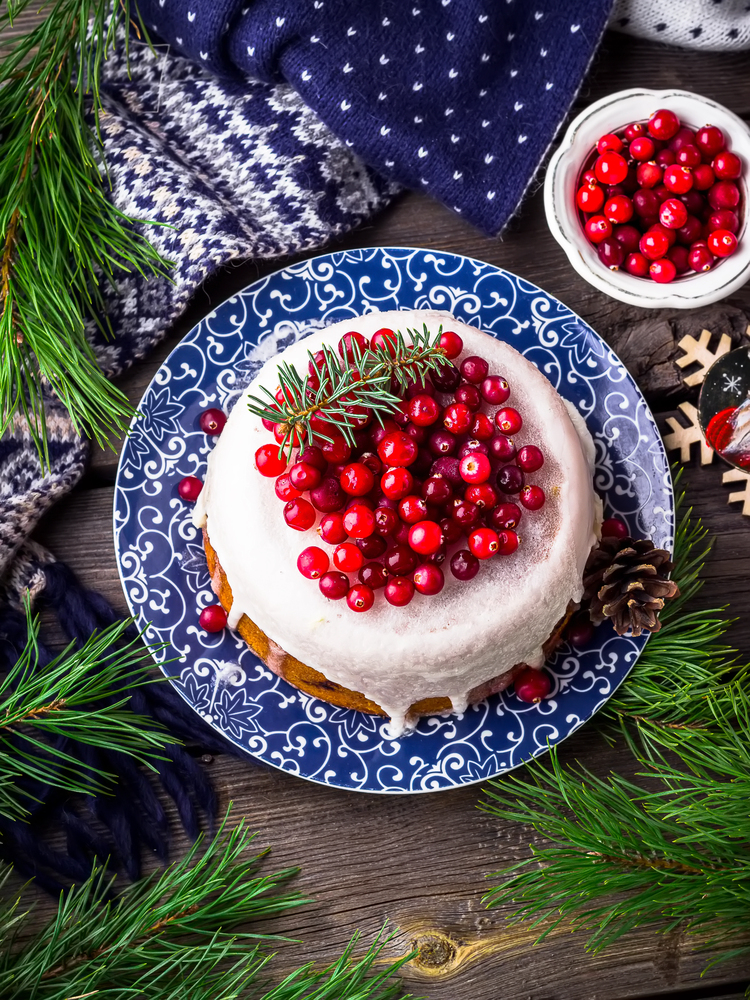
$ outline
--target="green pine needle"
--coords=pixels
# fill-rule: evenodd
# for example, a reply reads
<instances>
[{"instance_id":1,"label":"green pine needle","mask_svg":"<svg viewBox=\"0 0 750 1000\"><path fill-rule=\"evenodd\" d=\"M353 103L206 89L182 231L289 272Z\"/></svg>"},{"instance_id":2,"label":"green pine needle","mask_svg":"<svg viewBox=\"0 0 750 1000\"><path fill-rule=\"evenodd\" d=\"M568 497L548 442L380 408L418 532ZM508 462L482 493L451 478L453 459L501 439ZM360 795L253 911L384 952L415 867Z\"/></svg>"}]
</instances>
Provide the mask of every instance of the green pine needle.
<instances>
[{"instance_id":1,"label":"green pine needle","mask_svg":"<svg viewBox=\"0 0 750 1000\"><path fill-rule=\"evenodd\" d=\"M109 0L50 0L44 21L27 34L2 40L3 31L28 7L31 0L10 0L0 16L0 435L21 415L26 420L43 464L48 464L44 393L50 389L66 406L77 430L105 445L108 435L125 427L133 414L124 394L104 377L84 332L87 316L108 332L102 285L115 285L118 275L134 271L147 275L166 275L170 265L106 198L98 134L100 110L99 80L102 62L112 48L118 27L129 22L129 0L110 5ZM92 131L85 118L92 106L96 123Z\"/></svg>"},{"instance_id":2,"label":"green pine needle","mask_svg":"<svg viewBox=\"0 0 750 1000\"><path fill-rule=\"evenodd\" d=\"M351 361L345 361L327 345L323 347L320 362L308 351L309 362L321 373L316 385L311 384L309 373L303 376L291 365L284 363L278 366L279 385L285 402L279 403L273 393L264 386L260 387L261 396L248 396L249 412L284 428L280 451L290 458L298 442L333 441L326 428L312 423L314 419L335 424L337 431L353 446L361 408L370 411L381 425L384 417L397 411L404 398L393 390L419 380L445 363L445 351L439 346L442 325L433 339L425 324L422 330L406 330L409 342L401 331L396 331L394 339L385 344L362 351L353 338L350 345Z\"/></svg>"},{"instance_id":3,"label":"green pine needle","mask_svg":"<svg viewBox=\"0 0 750 1000\"><path fill-rule=\"evenodd\" d=\"M677 528L674 573L682 596L664 610L661 631L653 635L625 683L603 709L598 719L607 738L624 737L640 767L635 779L647 779L643 785L613 773L603 780L583 767L561 763L555 748L546 760L534 760L520 773L489 784L480 807L503 819L531 825L542 839L527 858L493 876L501 882L484 897L488 906L511 906L510 920L529 919L542 928L539 941L563 921L589 932L587 948L598 952L638 925L668 930L680 925L701 936L705 947L719 950L718 962L750 953L750 688L748 666L737 664L737 651L722 641L730 623L719 609L691 613L684 607L702 586L700 576L708 550L705 529L688 511Z\"/></svg>"},{"instance_id":4,"label":"green pine needle","mask_svg":"<svg viewBox=\"0 0 750 1000\"><path fill-rule=\"evenodd\" d=\"M32 616L28 600L26 605L28 637L25 649L9 672L0 679L0 815L17 820L28 816L29 795L19 783L26 779L40 780L63 790L85 794L110 791L112 775L86 767L55 744L51 737L69 737L91 746L118 750L148 765L152 757L159 757L162 748L177 741L153 720L134 714L127 706L131 688L151 681L148 671L152 659L140 636L126 643L121 640L131 621L118 622L91 638L77 650L72 643L47 665L40 664L38 644L39 618Z\"/></svg>"},{"instance_id":5,"label":"green pine needle","mask_svg":"<svg viewBox=\"0 0 750 1000\"><path fill-rule=\"evenodd\" d=\"M286 977L277 987L267 988L269 958L262 945L286 939L247 929L252 921L276 917L306 902L295 892L280 892L280 888L296 871L288 868L266 877L257 872L263 853L245 859L253 839L243 824L228 832L226 818L215 839L205 846L200 840L183 860L114 894L115 884L95 869L88 881L60 898L57 915L26 944L16 943L30 915L17 913L17 904L6 906L0 937L0 994L6 1000L61 1000L92 995L102 1000L130 1000L139 996L153 1000L251 1000L393 1000L406 999L393 975L409 956L376 970L386 940L381 933L361 960L352 958L359 936L355 935L337 962L319 971L308 963Z\"/></svg>"}]
</instances>

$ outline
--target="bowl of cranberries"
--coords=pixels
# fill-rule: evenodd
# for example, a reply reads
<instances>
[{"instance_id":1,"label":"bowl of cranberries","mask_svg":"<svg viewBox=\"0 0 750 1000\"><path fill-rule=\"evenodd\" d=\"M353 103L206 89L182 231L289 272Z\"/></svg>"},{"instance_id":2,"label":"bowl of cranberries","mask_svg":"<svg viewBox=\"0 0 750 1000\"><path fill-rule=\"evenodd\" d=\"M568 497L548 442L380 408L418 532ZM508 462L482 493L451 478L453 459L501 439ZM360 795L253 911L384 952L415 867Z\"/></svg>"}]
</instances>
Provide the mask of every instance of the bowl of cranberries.
<instances>
[{"instance_id":1,"label":"bowl of cranberries","mask_svg":"<svg viewBox=\"0 0 750 1000\"><path fill-rule=\"evenodd\" d=\"M714 101L688 92L632 89L605 97L584 110L571 124L560 147L551 160L545 183L545 208L551 232L564 249L575 270L591 284L618 300L648 308L692 308L719 300L740 288L750 277L750 235L747 231L750 155L750 128L738 117Z\"/></svg>"}]
</instances>

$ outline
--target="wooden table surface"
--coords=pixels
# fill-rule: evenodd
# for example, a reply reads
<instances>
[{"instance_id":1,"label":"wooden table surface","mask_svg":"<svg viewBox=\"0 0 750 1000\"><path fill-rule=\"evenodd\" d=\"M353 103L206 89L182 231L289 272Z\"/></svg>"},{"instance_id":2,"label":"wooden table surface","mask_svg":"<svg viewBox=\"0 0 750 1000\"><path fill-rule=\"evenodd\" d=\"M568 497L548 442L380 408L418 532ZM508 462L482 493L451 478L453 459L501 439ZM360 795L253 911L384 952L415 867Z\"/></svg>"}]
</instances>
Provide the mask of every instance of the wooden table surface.
<instances>
[{"instance_id":1,"label":"wooden table surface","mask_svg":"<svg viewBox=\"0 0 750 1000\"><path fill-rule=\"evenodd\" d=\"M303 941L302 946L282 945L276 971L292 969L306 960L324 961L336 957L357 927L369 942L386 920L398 932L386 951L393 957L419 946L419 957L404 968L404 988L432 1000L568 1000L673 997L740 998L750 977L747 961L719 965L700 977L706 961L679 930L660 937L649 931L636 931L596 958L585 955L583 937L561 927L543 944L532 948L535 931L506 922L507 910L486 911L481 902L488 874L526 855L533 832L478 812L479 787L424 795L374 796L329 789L225 755L207 763L224 805L233 800L235 817L246 816L262 842L273 847L270 865L301 865L297 886L315 901L268 926ZM502 239L488 239L445 208L418 194L405 194L377 219L328 249L389 245L419 246L469 255L516 272L545 288L575 310L615 348L634 373L662 424L682 400L695 399L695 390L684 390L674 361L677 341L687 332L729 332L738 344L750 318L750 286L725 302L698 312L648 311L619 304L586 284L575 274L547 230L538 183ZM579 108L608 93L630 86L682 87L718 100L746 119L750 118L750 67L747 56L679 51L608 33L576 103ZM113 487L121 441L110 451L95 450L86 479L44 520L35 537L76 570L85 584L103 593L123 615L128 612L116 570L111 523ZM701 468L694 456L683 474L688 498L716 538L700 601L707 607L731 602L733 615L741 618L731 636L744 655L750 654L750 522L735 504L729 506L720 463ZM227 296L281 264L250 261L225 270L202 289L158 350L119 381L133 403L137 403L163 359L193 324ZM563 759L577 758L602 773L629 763L625 749L608 749L589 726L562 747Z\"/></svg>"}]
</instances>

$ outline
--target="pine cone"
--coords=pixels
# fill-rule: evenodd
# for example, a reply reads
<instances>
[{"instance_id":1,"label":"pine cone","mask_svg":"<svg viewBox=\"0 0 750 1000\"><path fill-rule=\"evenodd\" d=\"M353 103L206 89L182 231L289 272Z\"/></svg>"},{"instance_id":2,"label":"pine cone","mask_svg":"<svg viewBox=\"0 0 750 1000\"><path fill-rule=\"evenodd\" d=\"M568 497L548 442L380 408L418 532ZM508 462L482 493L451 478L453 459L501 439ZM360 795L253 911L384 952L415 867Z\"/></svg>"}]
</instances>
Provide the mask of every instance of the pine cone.
<instances>
[{"instance_id":1,"label":"pine cone","mask_svg":"<svg viewBox=\"0 0 750 1000\"><path fill-rule=\"evenodd\" d=\"M674 567L667 550L655 548L650 540L634 540L630 538L605 537L590 556L584 574L584 602L589 602L589 611L592 622L597 624L610 617L618 634L623 636L630 628L634 637L640 636L643 631L655 632L662 628L658 616L666 600L677 596L679 592L677 585L666 577Z\"/></svg>"}]
</instances>

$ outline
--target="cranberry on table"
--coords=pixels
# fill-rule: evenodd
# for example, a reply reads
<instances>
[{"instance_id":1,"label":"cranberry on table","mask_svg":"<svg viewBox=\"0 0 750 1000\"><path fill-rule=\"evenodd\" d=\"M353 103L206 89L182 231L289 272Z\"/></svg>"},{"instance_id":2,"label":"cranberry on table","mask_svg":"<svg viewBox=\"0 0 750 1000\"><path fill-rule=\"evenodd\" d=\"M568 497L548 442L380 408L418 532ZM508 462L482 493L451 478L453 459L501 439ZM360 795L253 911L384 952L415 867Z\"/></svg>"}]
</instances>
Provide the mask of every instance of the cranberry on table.
<instances>
[{"instance_id":1,"label":"cranberry on table","mask_svg":"<svg viewBox=\"0 0 750 1000\"><path fill-rule=\"evenodd\" d=\"M441 409L435 398L425 393L413 397L409 402L408 413L410 420L419 427L426 427L436 422L440 416Z\"/></svg>"},{"instance_id":2,"label":"cranberry on table","mask_svg":"<svg viewBox=\"0 0 750 1000\"><path fill-rule=\"evenodd\" d=\"M373 511L368 507L363 504L356 504L347 509L343 516L343 524L346 531L349 536L355 538L362 538L369 537L375 530L375 516Z\"/></svg>"},{"instance_id":3,"label":"cranberry on table","mask_svg":"<svg viewBox=\"0 0 750 1000\"><path fill-rule=\"evenodd\" d=\"M371 587L363 583L359 583L352 586L348 591L346 597L348 607L353 611L358 612L366 612L372 608L374 601L374 593Z\"/></svg>"},{"instance_id":4,"label":"cranberry on table","mask_svg":"<svg viewBox=\"0 0 750 1000\"><path fill-rule=\"evenodd\" d=\"M388 579L388 575L383 565L379 562L368 562L358 571L358 578L361 583L365 584L373 589L378 589L384 586Z\"/></svg>"},{"instance_id":5,"label":"cranberry on table","mask_svg":"<svg viewBox=\"0 0 750 1000\"><path fill-rule=\"evenodd\" d=\"M668 229L679 229L687 223L688 215L688 211L683 202L675 198L669 198L662 203L659 210L659 219L661 224Z\"/></svg>"},{"instance_id":6,"label":"cranberry on table","mask_svg":"<svg viewBox=\"0 0 750 1000\"><path fill-rule=\"evenodd\" d=\"M416 591L424 595L431 596L438 594L443 589L444 583L444 577L443 573L439 567L433 563L425 563L417 567L413 574L412 578Z\"/></svg>"},{"instance_id":7,"label":"cranberry on table","mask_svg":"<svg viewBox=\"0 0 750 1000\"><path fill-rule=\"evenodd\" d=\"M452 507L451 516L455 522L459 524L464 530L469 530L479 523L481 515L481 510L477 505L467 500L457 499Z\"/></svg>"},{"instance_id":8,"label":"cranberry on table","mask_svg":"<svg viewBox=\"0 0 750 1000\"><path fill-rule=\"evenodd\" d=\"M227 624L227 615L224 609L221 605L212 605L204 608L199 615L199 623L201 628L205 631L211 633L215 633L224 629Z\"/></svg>"},{"instance_id":9,"label":"cranberry on table","mask_svg":"<svg viewBox=\"0 0 750 1000\"><path fill-rule=\"evenodd\" d=\"M337 346L338 352L342 359L346 361L351 362L355 360L357 349L360 355L368 349L369 345L368 339L358 332L353 331L344 334Z\"/></svg>"},{"instance_id":10,"label":"cranberry on table","mask_svg":"<svg viewBox=\"0 0 750 1000\"><path fill-rule=\"evenodd\" d=\"M694 168L701 164L701 153L696 145L689 143L685 143L676 154L676 164Z\"/></svg>"},{"instance_id":11,"label":"cranberry on table","mask_svg":"<svg viewBox=\"0 0 750 1000\"><path fill-rule=\"evenodd\" d=\"M688 144L695 145L696 141L695 131L687 127L681 126L669 142L668 147L669 151L676 153L684 146Z\"/></svg>"},{"instance_id":12,"label":"cranberry on table","mask_svg":"<svg viewBox=\"0 0 750 1000\"><path fill-rule=\"evenodd\" d=\"M412 474L405 467L394 467L387 470L382 476L380 482L380 487L385 496L394 500L399 500L406 496L412 491L414 482Z\"/></svg>"},{"instance_id":13,"label":"cranberry on table","mask_svg":"<svg viewBox=\"0 0 750 1000\"><path fill-rule=\"evenodd\" d=\"M676 157L674 152L668 148L659 151L656 155L655 160L656 163L663 168L673 164L676 162Z\"/></svg>"},{"instance_id":14,"label":"cranberry on table","mask_svg":"<svg viewBox=\"0 0 750 1000\"><path fill-rule=\"evenodd\" d=\"M213 407L202 412L199 419L199 425L204 433L215 436L220 434L226 424L227 416L219 409Z\"/></svg>"},{"instance_id":15,"label":"cranberry on table","mask_svg":"<svg viewBox=\"0 0 750 1000\"><path fill-rule=\"evenodd\" d=\"M373 334L370 345L373 349L381 349L385 348L390 356L394 356L396 352L397 335L392 329L386 328L381 328Z\"/></svg>"},{"instance_id":16,"label":"cranberry on table","mask_svg":"<svg viewBox=\"0 0 750 1000\"><path fill-rule=\"evenodd\" d=\"M450 563L451 574L457 579L463 581L467 581L473 579L479 570L480 566L479 559L468 550L463 549L456 552L452 557Z\"/></svg>"},{"instance_id":17,"label":"cranberry on table","mask_svg":"<svg viewBox=\"0 0 750 1000\"><path fill-rule=\"evenodd\" d=\"M519 539L517 533L513 530L509 529L505 529L498 532L499 545L498 554L504 556L510 555L517 550L519 543Z\"/></svg>"},{"instance_id":18,"label":"cranberry on table","mask_svg":"<svg viewBox=\"0 0 750 1000\"><path fill-rule=\"evenodd\" d=\"M636 179L640 189L652 189L662 182L663 174L663 167L653 161L639 164L636 171ZM636 190L633 200L636 210L640 214L645 214L638 206L638 202L644 200L636 197L640 192Z\"/></svg>"},{"instance_id":19,"label":"cranberry on table","mask_svg":"<svg viewBox=\"0 0 750 1000\"><path fill-rule=\"evenodd\" d=\"M285 473L277 478L275 486L275 491L278 498L286 502L301 496L304 491L295 488L291 481L289 474Z\"/></svg>"},{"instance_id":20,"label":"cranberry on table","mask_svg":"<svg viewBox=\"0 0 750 1000\"><path fill-rule=\"evenodd\" d=\"M365 559L371 560L376 559L383 555L387 548L388 543L385 537L379 533L375 533L365 538L361 538L356 540L357 547L361 552Z\"/></svg>"},{"instance_id":21,"label":"cranberry on table","mask_svg":"<svg viewBox=\"0 0 750 1000\"><path fill-rule=\"evenodd\" d=\"M384 594L387 601L393 606L402 607L408 604L414 596L415 586L412 580L405 576L391 578L385 585Z\"/></svg>"},{"instance_id":22,"label":"cranberry on table","mask_svg":"<svg viewBox=\"0 0 750 1000\"><path fill-rule=\"evenodd\" d=\"M633 204L631 199L622 193L609 199L605 204L603 213L610 222L618 224L623 224L628 222L633 216Z\"/></svg>"},{"instance_id":23,"label":"cranberry on table","mask_svg":"<svg viewBox=\"0 0 750 1000\"><path fill-rule=\"evenodd\" d=\"M294 488L302 492L312 489L319 485L322 479L322 474L320 470L314 466L305 462L297 462L290 467L289 474L289 478L291 483Z\"/></svg>"},{"instance_id":24,"label":"cranberry on table","mask_svg":"<svg viewBox=\"0 0 750 1000\"><path fill-rule=\"evenodd\" d=\"M462 479L466 482L472 484L479 484L484 483L489 479L491 472L491 466L488 457L479 451L474 451L461 458L459 464L459 469Z\"/></svg>"},{"instance_id":25,"label":"cranberry on table","mask_svg":"<svg viewBox=\"0 0 750 1000\"><path fill-rule=\"evenodd\" d=\"M440 392L452 392L457 388L461 380L461 375L458 369L448 360L442 362L434 369L430 373L430 380L435 388Z\"/></svg>"},{"instance_id":26,"label":"cranberry on table","mask_svg":"<svg viewBox=\"0 0 750 1000\"><path fill-rule=\"evenodd\" d=\"M669 240L667 234L659 230L646 232L641 238L639 245L640 251L647 260L656 260L664 257L669 247Z\"/></svg>"},{"instance_id":27,"label":"cranberry on table","mask_svg":"<svg viewBox=\"0 0 750 1000\"><path fill-rule=\"evenodd\" d=\"M395 421L385 417L381 425L375 426L369 433L369 437L372 444L375 449L385 437L394 432L400 430Z\"/></svg>"},{"instance_id":28,"label":"cranberry on table","mask_svg":"<svg viewBox=\"0 0 750 1000\"><path fill-rule=\"evenodd\" d=\"M306 531L314 524L316 517L315 510L312 505L306 500L302 498L297 498L286 503L283 510L283 516L288 526L299 531Z\"/></svg>"},{"instance_id":29,"label":"cranberry on table","mask_svg":"<svg viewBox=\"0 0 750 1000\"><path fill-rule=\"evenodd\" d=\"M453 495L453 488L451 484L445 477L439 476L431 476L422 483L421 492L422 496L428 504L439 506L449 501Z\"/></svg>"},{"instance_id":30,"label":"cranberry on table","mask_svg":"<svg viewBox=\"0 0 750 1000\"><path fill-rule=\"evenodd\" d=\"M497 411L494 418L496 426L501 433L508 436L516 434L521 430L523 423L522 418L519 412L513 408L509 407L505 407Z\"/></svg>"},{"instance_id":31,"label":"cranberry on table","mask_svg":"<svg viewBox=\"0 0 750 1000\"><path fill-rule=\"evenodd\" d=\"M494 433L494 429L492 421L485 413L475 413L470 432L471 436L476 439L484 441L489 441L492 437Z\"/></svg>"},{"instance_id":32,"label":"cranberry on table","mask_svg":"<svg viewBox=\"0 0 750 1000\"><path fill-rule=\"evenodd\" d=\"M510 462L517 456L517 448L512 438L502 433L493 436L489 442L490 453L496 458L505 462Z\"/></svg>"},{"instance_id":33,"label":"cranberry on table","mask_svg":"<svg viewBox=\"0 0 750 1000\"><path fill-rule=\"evenodd\" d=\"M496 482L499 489L506 494L517 494L524 488L524 475L521 469L516 466L508 464L502 467L498 472L496 478Z\"/></svg>"},{"instance_id":34,"label":"cranberry on table","mask_svg":"<svg viewBox=\"0 0 750 1000\"><path fill-rule=\"evenodd\" d=\"M521 503L526 509L534 511L539 509L544 505L546 498L543 489L537 485L529 485L522 488L519 494L519 499Z\"/></svg>"},{"instance_id":35,"label":"cranberry on table","mask_svg":"<svg viewBox=\"0 0 750 1000\"><path fill-rule=\"evenodd\" d=\"M187 476L180 481L177 488L179 496L184 500L188 502L195 502L201 492L203 485L202 481L194 476Z\"/></svg>"},{"instance_id":36,"label":"cranberry on table","mask_svg":"<svg viewBox=\"0 0 750 1000\"><path fill-rule=\"evenodd\" d=\"M408 435L402 431L398 430L384 436L377 446L378 455L385 465L392 466L399 466L404 467L409 465L416 459L418 448L416 442Z\"/></svg>"},{"instance_id":37,"label":"cranberry on table","mask_svg":"<svg viewBox=\"0 0 750 1000\"><path fill-rule=\"evenodd\" d=\"M524 445L518 452L516 460L520 468L525 472L534 472L541 468L544 463L544 457L542 452L536 445Z\"/></svg>"},{"instance_id":38,"label":"cranberry on table","mask_svg":"<svg viewBox=\"0 0 750 1000\"><path fill-rule=\"evenodd\" d=\"M302 551L298 557L297 562L297 566L300 573L305 577L312 580L319 579L329 568L329 556L325 551L315 546L310 546Z\"/></svg>"},{"instance_id":39,"label":"cranberry on table","mask_svg":"<svg viewBox=\"0 0 750 1000\"><path fill-rule=\"evenodd\" d=\"M334 464L347 461L351 455L352 448L342 435L334 435L331 441L326 441L322 443L321 448L322 453L328 463Z\"/></svg>"},{"instance_id":40,"label":"cranberry on table","mask_svg":"<svg viewBox=\"0 0 750 1000\"><path fill-rule=\"evenodd\" d=\"M428 443L429 450L436 456L447 455L451 455L456 449L458 442L456 436L445 430L440 429L435 431L430 437Z\"/></svg>"},{"instance_id":41,"label":"cranberry on table","mask_svg":"<svg viewBox=\"0 0 750 1000\"><path fill-rule=\"evenodd\" d=\"M646 136L642 136L633 140L629 147L629 153L632 158L638 161L648 161L653 159L656 153L656 148L652 139Z\"/></svg>"},{"instance_id":42,"label":"cranberry on table","mask_svg":"<svg viewBox=\"0 0 750 1000\"><path fill-rule=\"evenodd\" d=\"M488 362L484 359L478 356L471 356L466 358L461 362L460 369L461 375L466 381L476 385L482 382L488 373L489 367Z\"/></svg>"},{"instance_id":43,"label":"cranberry on table","mask_svg":"<svg viewBox=\"0 0 750 1000\"><path fill-rule=\"evenodd\" d=\"M594 634L594 628L588 616L583 614L578 614L573 617L566 630L566 637L573 647L582 648L586 646L592 641Z\"/></svg>"},{"instance_id":44,"label":"cranberry on table","mask_svg":"<svg viewBox=\"0 0 750 1000\"><path fill-rule=\"evenodd\" d=\"M285 457L280 452L278 445L270 443L261 446L256 450L255 457L255 465L260 474L269 478L275 478L285 472L287 467L287 462Z\"/></svg>"},{"instance_id":45,"label":"cranberry on table","mask_svg":"<svg viewBox=\"0 0 750 1000\"><path fill-rule=\"evenodd\" d=\"M489 517L490 526L499 531L516 528L522 517L522 510L517 504L510 502L506 502L500 504L493 509Z\"/></svg>"},{"instance_id":46,"label":"cranberry on table","mask_svg":"<svg viewBox=\"0 0 750 1000\"><path fill-rule=\"evenodd\" d=\"M484 527L474 530L468 537L469 550L477 559L488 559L496 555L500 547L499 536L493 529Z\"/></svg>"},{"instance_id":47,"label":"cranberry on table","mask_svg":"<svg viewBox=\"0 0 750 1000\"><path fill-rule=\"evenodd\" d=\"M391 509L386 507L381 504L374 510L375 530L379 535L385 537L391 536L397 529L399 524L399 518L396 509Z\"/></svg>"},{"instance_id":48,"label":"cranberry on table","mask_svg":"<svg viewBox=\"0 0 750 1000\"><path fill-rule=\"evenodd\" d=\"M601 154L608 151L618 152L623 149L623 142L615 133L607 133L600 138L597 143L597 151Z\"/></svg>"},{"instance_id":49,"label":"cranberry on table","mask_svg":"<svg viewBox=\"0 0 750 1000\"><path fill-rule=\"evenodd\" d=\"M479 390L476 385L469 383L464 383L457 388L454 395L455 402L465 404L473 414L479 410L482 398Z\"/></svg>"},{"instance_id":50,"label":"cranberry on table","mask_svg":"<svg viewBox=\"0 0 750 1000\"><path fill-rule=\"evenodd\" d=\"M426 501L420 496L414 495L410 495L403 498L398 505L398 510L401 520L408 524L412 525L425 518L427 514L427 508Z\"/></svg>"},{"instance_id":51,"label":"cranberry on table","mask_svg":"<svg viewBox=\"0 0 750 1000\"><path fill-rule=\"evenodd\" d=\"M613 232L614 236L623 246L626 253L631 253L637 251L641 233L634 225L622 225L615 227Z\"/></svg>"},{"instance_id":52,"label":"cranberry on table","mask_svg":"<svg viewBox=\"0 0 750 1000\"><path fill-rule=\"evenodd\" d=\"M713 231L719 229L726 229L736 235L739 225L739 219L736 213L731 210L717 210L710 215L707 224L709 231Z\"/></svg>"},{"instance_id":53,"label":"cranberry on table","mask_svg":"<svg viewBox=\"0 0 750 1000\"><path fill-rule=\"evenodd\" d=\"M629 532L626 523L619 518L614 517L605 519L602 523L601 530L602 537L613 537L622 539L628 536Z\"/></svg>"},{"instance_id":54,"label":"cranberry on table","mask_svg":"<svg viewBox=\"0 0 750 1000\"><path fill-rule=\"evenodd\" d=\"M341 486L345 493L352 496L363 496L371 491L374 485L374 477L372 472L365 463L355 462L346 466L342 471L340 478Z\"/></svg>"},{"instance_id":55,"label":"cranberry on table","mask_svg":"<svg viewBox=\"0 0 750 1000\"><path fill-rule=\"evenodd\" d=\"M620 184L627 177L627 162L619 152L607 151L599 156L594 165L594 171L598 180L603 184L612 185Z\"/></svg>"},{"instance_id":56,"label":"cranberry on table","mask_svg":"<svg viewBox=\"0 0 750 1000\"><path fill-rule=\"evenodd\" d=\"M717 179L722 180L733 180L740 177L742 170L742 163L739 157L735 154L729 151L724 150L716 155L712 162L711 166Z\"/></svg>"},{"instance_id":57,"label":"cranberry on table","mask_svg":"<svg viewBox=\"0 0 750 1000\"><path fill-rule=\"evenodd\" d=\"M449 480L453 486L461 485L463 481L460 474L459 467L459 460L452 456L440 456L432 465L430 472L430 476L443 476Z\"/></svg>"},{"instance_id":58,"label":"cranberry on table","mask_svg":"<svg viewBox=\"0 0 750 1000\"><path fill-rule=\"evenodd\" d=\"M624 135L627 141L631 142L635 139L647 134L645 123L637 122L636 123L632 123L625 127L624 131Z\"/></svg>"},{"instance_id":59,"label":"cranberry on table","mask_svg":"<svg viewBox=\"0 0 750 1000\"><path fill-rule=\"evenodd\" d=\"M443 422L446 429L453 434L462 434L469 430L473 419L472 412L464 403L452 403L445 408L443 415Z\"/></svg>"},{"instance_id":60,"label":"cranberry on table","mask_svg":"<svg viewBox=\"0 0 750 1000\"><path fill-rule=\"evenodd\" d=\"M439 524L431 520L424 520L414 524L409 531L409 546L416 552L422 555L430 555L436 552L443 546L444 540L443 532Z\"/></svg>"},{"instance_id":61,"label":"cranberry on table","mask_svg":"<svg viewBox=\"0 0 750 1000\"><path fill-rule=\"evenodd\" d=\"M694 242L699 239L703 231L703 225L699 219L693 215L688 215L684 225L677 230L677 241L684 246L689 247Z\"/></svg>"},{"instance_id":62,"label":"cranberry on table","mask_svg":"<svg viewBox=\"0 0 750 1000\"><path fill-rule=\"evenodd\" d=\"M597 183L583 185L577 192L576 197L576 204L581 211L591 214L599 212L602 208L605 201L605 196L603 190Z\"/></svg>"},{"instance_id":63,"label":"cranberry on table","mask_svg":"<svg viewBox=\"0 0 750 1000\"><path fill-rule=\"evenodd\" d=\"M333 562L336 569L348 573L355 572L363 566L364 562L364 556L358 547L354 544L350 542L344 542L336 547L333 553Z\"/></svg>"},{"instance_id":64,"label":"cranberry on table","mask_svg":"<svg viewBox=\"0 0 750 1000\"><path fill-rule=\"evenodd\" d=\"M683 245L675 245L667 252L667 257L675 266L677 275L680 275L690 270L689 261L689 252L687 247Z\"/></svg>"},{"instance_id":65,"label":"cranberry on table","mask_svg":"<svg viewBox=\"0 0 750 1000\"><path fill-rule=\"evenodd\" d=\"M485 482L480 484L469 485L466 490L464 495L464 499L488 511L493 509L499 503L499 497L497 492L489 483Z\"/></svg>"},{"instance_id":66,"label":"cranberry on table","mask_svg":"<svg viewBox=\"0 0 750 1000\"><path fill-rule=\"evenodd\" d=\"M720 180L711 187L708 192L708 200L710 205L714 210L727 209L733 209L738 205L740 198L739 188L734 182L726 180Z\"/></svg>"},{"instance_id":67,"label":"cranberry on table","mask_svg":"<svg viewBox=\"0 0 750 1000\"><path fill-rule=\"evenodd\" d=\"M691 190L694 184L692 171L687 167L676 164L665 168L663 182L669 191L678 194L684 194Z\"/></svg>"},{"instance_id":68,"label":"cranberry on table","mask_svg":"<svg viewBox=\"0 0 750 1000\"><path fill-rule=\"evenodd\" d=\"M319 580L319 588L324 597L333 600L339 600L345 598L349 590L349 578L343 573L335 571L330 571L322 575Z\"/></svg>"},{"instance_id":69,"label":"cranberry on table","mask_svg":"<svg viewBox=\"0 0 750 1000\"><path fill-rule=\"evenodd\" d=\"M693 176L694 188L698 191L703 191L708 189L712 186L716 179L713 169L707 164L702 163L693 168Z\"/></svg>"},{"instance_id":70,"label":"cranberry on table","mask_svg":"<svg viewBox=\"0 0 750 1000\"><path fill-rule=\"evenodd\" d=\"M461 337L456 333L452 331L445 331L440 335L439 346L445 351L447 359L453 360L459 356L463 349L463 342Z\"/></svg>"},{"instance_id":71,"label":"cranberry on table","mask_svg":"<svg viewBox=\"0 0 750 1000\"><path fill-rule=\"evenodd\" d=\"M533 704L538 703L547 697L552 689L552 682L549 674L543 669L535 669L528 666L518 674L513 682L516 695L521 701Z\"/></svg>"},{"instance_id":72,"label":"cranberry on table","mask_svg":"<svg viewBox=\"0 0 750 1000\"><path fill-rule=\"evenodd\" d=\"M340 510L344 505L346 496L341 486L339 479L333 476L328 476L317 486L310 491L310 500L316 509L324 513Z\"/></svg>"}]
</instances>

